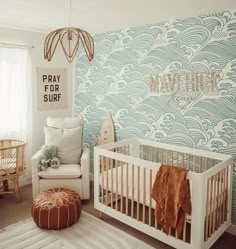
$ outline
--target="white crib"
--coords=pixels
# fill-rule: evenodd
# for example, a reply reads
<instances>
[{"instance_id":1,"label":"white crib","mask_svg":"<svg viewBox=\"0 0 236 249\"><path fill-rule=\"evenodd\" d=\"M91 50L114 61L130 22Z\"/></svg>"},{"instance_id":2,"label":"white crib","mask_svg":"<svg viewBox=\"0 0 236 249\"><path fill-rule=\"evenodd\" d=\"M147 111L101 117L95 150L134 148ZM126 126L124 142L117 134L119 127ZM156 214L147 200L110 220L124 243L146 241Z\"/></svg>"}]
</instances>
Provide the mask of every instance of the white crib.
<instances>
[{"instance_id":1,"label":"white crib","mask_svg":"<svg viewBox=\"0 0 236 249\"><path fill-rule=\"evenodd\" d=\"M230 156L212 152L193 149L160 143L139 139L131 139L113 143L94 147L94 205L99 211L117 219L141 231L178 249L208 249L228 227L231 223L232 178L232 172L233 158ZM154 216L155 202L151 196L152 185L155 179L156 173L162 163L182 167L189 169L188 176L190 183L192 210L191 216L186 216L185 223L182 235L178 237L174 229L169 230L169 236L164 233L156 222Z\"/></svg>"}]
</instances>

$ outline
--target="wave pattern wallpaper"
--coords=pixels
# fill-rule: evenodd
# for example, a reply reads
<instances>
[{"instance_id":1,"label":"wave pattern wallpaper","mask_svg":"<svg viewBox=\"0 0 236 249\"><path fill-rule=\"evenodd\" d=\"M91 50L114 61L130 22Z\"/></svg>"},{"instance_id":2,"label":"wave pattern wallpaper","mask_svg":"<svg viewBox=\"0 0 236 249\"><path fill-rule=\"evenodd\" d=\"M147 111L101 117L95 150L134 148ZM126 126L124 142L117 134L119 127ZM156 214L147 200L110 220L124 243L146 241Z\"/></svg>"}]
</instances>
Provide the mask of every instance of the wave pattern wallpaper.
<instances>
[{"instance_id":1,"label":"wave pattern wallpaper","mask_svg":"<svg viewBox=\"0 0 236 249\"><path fill-rule=\"evenodd\" d=\"M111 113L115 126L117 140L137 137L172 144L229 154L236 155L236 10L225 11L225 12L175 20L116 31L98 34L94 35L95 45L95 59L90 63L84 54L78 54L76 59L75 74L75 115L82 113L85 121L84 140L86 146L90 148L92 153L104 118ZM232 222L236 225L236 165L234 165L233 174L233 213ZM90 171L93 172L93 164Z\"/></svg>"}]
</instances>

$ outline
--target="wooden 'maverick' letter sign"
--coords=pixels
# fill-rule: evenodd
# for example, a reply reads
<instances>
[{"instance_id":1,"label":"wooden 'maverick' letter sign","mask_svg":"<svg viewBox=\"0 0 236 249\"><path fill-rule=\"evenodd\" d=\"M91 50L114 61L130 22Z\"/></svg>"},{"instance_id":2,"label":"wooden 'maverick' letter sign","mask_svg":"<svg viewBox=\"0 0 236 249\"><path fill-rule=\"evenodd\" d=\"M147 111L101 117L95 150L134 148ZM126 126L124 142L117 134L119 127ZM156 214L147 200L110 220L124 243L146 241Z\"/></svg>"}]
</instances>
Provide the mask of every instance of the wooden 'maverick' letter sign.
<instances>
[{"instance_id":1,"label":"wooden 'maverick' letter sign","mask_svg":"<svg viewBox=\"0 0 236 249\"><path fill-rule=\"evenodd\" d=\"M185 109L191 102L193 98L190 93L193 92L200 92L206 95L210 95L214 93L214 95L219 93L218 81L220 77L219 73L214 72L208 73L210 72L193 72L195 73L180 72L180 73L157 75L154 77L150 76L149 88L149 92L151 96L157 96L165 94L171 95L168 103L172 101L178 102L181 109Z\"/></svg>"},{"instance_id":2,"label":"wooden 'maverick' letter sign","mask_svg":"<svg viewBox=\"0 0 236 249\"><path fill-rule=\"evenodd\" d=\"M219 73L214 72L210 73L206 72L197 72L195 73L176 73L172 75L170 74L165 74L161 75L157 74L155 78L152 76L150 76L150 80L149 87L150 93L155 94L166 93L170 93L178 91L184 91L186 92L191 91L207 93L210 92L218 92L219 90L217 83L217 81L219 78Z\"/></svg>"}]
</instances>

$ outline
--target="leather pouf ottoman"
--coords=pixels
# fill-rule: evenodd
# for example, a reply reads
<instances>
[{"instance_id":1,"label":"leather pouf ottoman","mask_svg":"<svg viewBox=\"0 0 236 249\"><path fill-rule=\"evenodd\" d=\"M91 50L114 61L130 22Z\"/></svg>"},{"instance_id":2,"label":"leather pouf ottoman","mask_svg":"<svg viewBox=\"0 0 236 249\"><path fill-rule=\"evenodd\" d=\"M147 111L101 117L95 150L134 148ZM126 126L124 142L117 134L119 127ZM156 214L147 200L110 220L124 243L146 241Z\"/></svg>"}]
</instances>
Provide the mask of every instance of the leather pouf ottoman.
<instances>
[{"instance_id":1,"label":"leather pouf ottoman","mask_svg":"<svg viewBox=\"0 0 236 249\"><path fill-rule=\"evenodd\" d=\"M80 197L75 191L63 188L53 188L55 189L50 189L46 191L41 192L34 200L32 204L32 207L31 211L33 219L37 225L41 228L52 229L60 229L68 227L77 222L80 217L81 213L81 202Z\"/></svg>"}]
</instances>

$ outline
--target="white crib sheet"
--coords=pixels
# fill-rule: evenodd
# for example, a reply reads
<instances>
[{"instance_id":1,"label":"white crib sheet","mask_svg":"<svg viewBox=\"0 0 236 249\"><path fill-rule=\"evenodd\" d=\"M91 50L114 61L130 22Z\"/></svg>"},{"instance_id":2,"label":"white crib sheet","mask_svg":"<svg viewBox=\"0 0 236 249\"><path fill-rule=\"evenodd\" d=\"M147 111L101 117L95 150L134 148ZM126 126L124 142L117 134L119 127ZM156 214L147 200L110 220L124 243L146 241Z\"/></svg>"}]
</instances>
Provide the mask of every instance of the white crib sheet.
<instances>
[{"instance_id":1,"label":"white crib sheet","mask_svg":"<svg viewBox=\"0 0 236 249\"><path fill-rule=\"evenodd\" d=\"M133 170L131 165L124 164L123 166L118 166L117 169L115 168L103 172L103 181L102 178L102 174L100 174L100 184L102 187L102 180L103 182L103 186L104 190L108 189L110 191L117 194L122 196L135 201L148 206L155 208L155 201L150 195L153 183L154 183L157 171L152 170L152 181L150 185L150 171L148 170L144 173L144 168L140 167L140 171L139 180L138 179L138 168L136 165ZM123 185L121 181L122 172L123 167ZM146 173L145 181L145 185L144 182L144 175ZM133 182L133 190L132 187L132 180ZM133 178L132 175L132 170L133 172ZM123 186L123 191L122 189ZM145 197L144 195L145 192Z\"/></svg>"}]
</instances>

